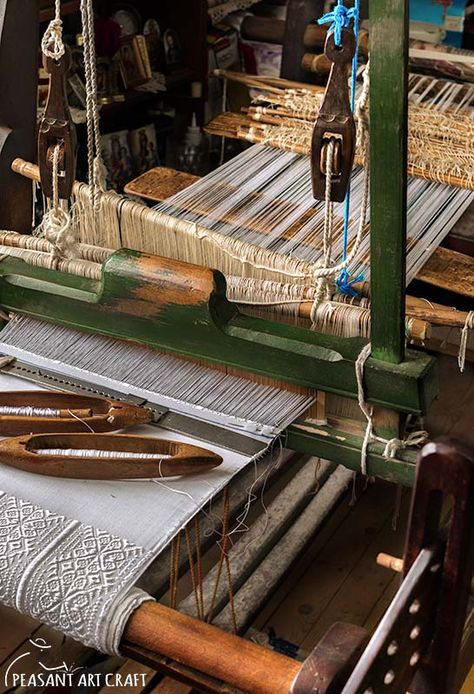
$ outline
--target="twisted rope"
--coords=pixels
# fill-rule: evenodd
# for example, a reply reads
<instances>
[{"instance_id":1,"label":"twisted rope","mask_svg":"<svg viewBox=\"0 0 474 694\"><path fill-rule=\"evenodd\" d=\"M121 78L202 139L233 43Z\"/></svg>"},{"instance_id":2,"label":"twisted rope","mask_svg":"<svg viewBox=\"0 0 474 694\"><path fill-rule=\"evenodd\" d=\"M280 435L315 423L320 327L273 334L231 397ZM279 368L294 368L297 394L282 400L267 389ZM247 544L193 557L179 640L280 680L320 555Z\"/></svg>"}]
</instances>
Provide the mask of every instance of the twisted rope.
<instances>
[{"instance_id":1,"label":"twisted rope","mask_svg":"<svg viewBox=\"0 0 474 694\"><path fill-rule=\"evenodd\" d=\"M367 425L361 449L361 470L362 474L367 475L367 462L368 446L371 441L377 441L385 445L383 456L386 460L394 459L399 450L411 447L417 447L424 444L428 440L429 434L423 430L414 431L404 439L393 438L388 440L373 433L373 407L366 402L365 398L364 381L363 383L365 365L371 354L371 344L369 343L364 346L356 360L355 364L355 368L358 392L358 402L360 408L367 420Z\"/></svg>"},{"instance_id":2,"label":"twisted rope","mask_svg":"<svg viewBox=\"0 0 474 694\"><path fill-rule=\"evenodd\" d=\"M43 54L51 59L58 60L64 55L65 49L62 37L62 25L60 4L60 0L55 0L55 15L49 24L42 38L41 47Z\"/></svg>"}]
</instances>

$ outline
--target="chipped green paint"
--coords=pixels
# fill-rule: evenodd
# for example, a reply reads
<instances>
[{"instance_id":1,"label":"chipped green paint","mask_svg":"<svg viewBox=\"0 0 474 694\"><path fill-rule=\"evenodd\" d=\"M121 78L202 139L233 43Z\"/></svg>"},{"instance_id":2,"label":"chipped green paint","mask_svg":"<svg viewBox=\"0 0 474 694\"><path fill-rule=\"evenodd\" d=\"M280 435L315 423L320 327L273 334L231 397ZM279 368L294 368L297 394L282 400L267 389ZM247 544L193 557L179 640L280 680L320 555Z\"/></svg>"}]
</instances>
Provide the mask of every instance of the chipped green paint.
<instances>
[{"instance_id":1,"label":"chipped green paint","mask_svg":"<svg viewBox=\"0 0 474 694\"><path fill-rule=\"evenodd\" d=\"M371 301L372 317L371 332L372 354L375 358L395 363L401 362L404 357L405 336L404 332L405 310L404 302L406 266L406 179L407 151L407 75L408 53L408 13L407 0L372 0L370 7L370 186L371 212Z\"/></svg>"},{"instance_id":2,"label":"chipped green paint","mask_svg":"<svg viewBox=\"0 0 474 694\"><path fill-rule=\"evenodd\" d=\"M342 465L357 472L361 472L361 453L363 438L329 426L324 427L313 425L307 421L298 421L286 429L285 446L299 452L324 458ZM383 456L384 445L379 443L375 442L369 445L367 460L367 476L374 476L409 487L414 485L417 452L406 450L400 451L396 459L386 460Z\"/></svg>"},{"instance_id":3,"label":"chipped green paint","mask_svg":"<svg viewBox=\"0 0 474 694\"><path fill-rule=\"evenodd\" d=\"M142 277L138 269L142 254L122 249L113 254L104 266L103 277L101 284L68 276L68 286L63 285L64 275L28 266L23 261L12 258L0 263L0 303L7 309L82 330L135 341L167 351L237 368L273 378L354 398L358 393L353 363L366 341L358 338L342 339L301 328L242 315L224 296L225 283L220 273L214 273L213 290L206 300L191 300L187 303L169 302L169 291L161 275ZM365 381L367 399L374 404L404 412L424 413L437 393L436 361L422 352L408 351L405 362L396 365L371 359L366 364ZM180 292L179 276L174 281Z\"/></svg>"}]
</instances>

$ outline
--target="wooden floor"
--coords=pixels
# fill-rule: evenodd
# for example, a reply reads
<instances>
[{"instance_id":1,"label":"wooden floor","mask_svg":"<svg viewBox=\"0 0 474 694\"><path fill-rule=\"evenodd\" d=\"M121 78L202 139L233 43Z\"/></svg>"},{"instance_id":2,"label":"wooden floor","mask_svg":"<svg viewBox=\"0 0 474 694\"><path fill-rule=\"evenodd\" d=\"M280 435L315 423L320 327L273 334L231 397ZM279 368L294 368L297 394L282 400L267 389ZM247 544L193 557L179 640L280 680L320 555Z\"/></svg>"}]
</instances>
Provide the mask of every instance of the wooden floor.
<instances>
[{"instance_id":1,"label":"wooden floor","mask_svg":"<svg viewBox=\"0 0 474 694\"><path fill-rule=\"evenodd\" d=\"M375 565L377 553L383 551L398 556L402 556L410 491L406 489L402 495L397 526L394 531L397 487L376 480L360 492L355 506L350 504L350 494L345 498L296 564L292 568L280 587L263 608L253 626L261 631L274 630L276 637L297 644L307 651L311 650L332 623L339 620L351 622L373 630L397 589L400 579L390 571ZM4 682L4 675L12 660L28 651L29 638L44 638L52 647L42 661L55 665L64 659L78 666L90 662L93 652L46 627L7 608L0 606L0 694L10 691ZM441 363L443 382L450 385L436 404L430 417L430 431L462 435L474 441L474 422L472 416L472 403L474 399L474 369L470 365L468 374L460 377L452 359ZM163 680L150 669L128 661L117 660L94 664L91 670L110 672L116 669L123 673L143 673L147 687L123 687L119 690L127 694L187 694L190 689L167 678ZM474 672L463 687L463 694L474 694ZM38 665L25 659L22 663L22 671L35 672ZM101 687L100 694L115 694L118 688ZM86 690L92 694L100 690L91 688Z\"/></svg>"},{"instance_id":2,"label":"wooden floor","mask_svg":"<svg viewBox=\"0 0 474 694\"><path fill-rule=\"evenodd\" d=\"M333 622L339 620L348 621L372 628L377 622L398 587L398 577L390 571L377 566L375 560L377 553L382 550L398 556L402 553L409 496L406 491L402 499L400 519L396 531L392 527L396 504L395 487L378 481L369 485L361 494L355 505L351 506L349 496L345 498L322 531L313 541L305 554L293 568L280 588L264 608L253 626L263 631L272 628L278 637L299 645L309 651ZM0 608L1 637L0 644L0 680L12 658L25 651L28 638L41 636L53 645L53 653L47 655L51 662L57 661L60 653L79 664L84 662L89 653L79 645L73 647L70 641L66 644L62 638L50 629L5 608ZM126 662L123 666L123 672L144 672L148 683L156 680L156 686L146 691L174 694L191 690L168 680L160 682L152 671L136 664ZM121 691L140 692L142 687L121 689ZM0 683L0 693L5 694L6 690ZM107 692L109 688L103 688L101 692Z\"/></svg>"}]
</instances>

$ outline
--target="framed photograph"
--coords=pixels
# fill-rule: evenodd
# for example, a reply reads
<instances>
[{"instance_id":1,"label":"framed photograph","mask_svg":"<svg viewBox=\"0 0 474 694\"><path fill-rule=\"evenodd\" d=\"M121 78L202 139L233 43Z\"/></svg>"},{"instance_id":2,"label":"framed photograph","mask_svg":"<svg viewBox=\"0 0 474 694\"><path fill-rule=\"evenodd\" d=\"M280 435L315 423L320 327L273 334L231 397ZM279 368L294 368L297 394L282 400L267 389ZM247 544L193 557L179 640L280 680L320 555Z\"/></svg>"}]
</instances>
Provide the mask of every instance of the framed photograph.
<instances>
[{"instance_id":1,"label":"framed photograph","mask_svg":"<svg viewBox=\"0 0 474 694\"><path fill-rule=\"evenodd\" d=\"M163 62L162 56L163 54L163 48L161 30L157 20L153 19L148 19L145 23L143 32L144 34L148 49L149 58L152 71L157 72L161 69Z\"/></svg>"},{"instance_id":2,"label":"framed photograph","mask_svg":"<svg viewBox=\"0 0 474 694\"><path fill-rule=\"evenodd\" d=\"M119 51L120 66L120 70L125 89L130 89L147 81L146 71L143 65L140 48L136 41L134 36L129 36L122 39Z\"/></svg>"},{"instance_id":3,"label":"framed photograph","mask_svg":"<svg viewBox=\"0 0 474 694\"><path fill-rule=\"evenodd\" d=\"M168 67L178 66L182 64L182 59L183 57L181 44L177 32L171 29L167 29L164 33L163 38L163 42L165 57L165 62Z\"/></svg>"},{"instance_id":4,"label":"framed photograph","mask_svg":"<svg viewBox=\"0 0 474 694\"><path fill-rule=\"evenodd\" d=\"M98 58L96 64L97 86L97 92L98 102L101 104L107 104L113 102L112 93L112 73L113 67L112 60L108 58Z\"/></svg>"},{"instance_id":5,"label":"framed photograph","mask_svg":"<svg viewBox=\"0 0 474 694\"><path fill-rule=\"evenodd\" d=\"M128 130L120 131L101 136L101 146L103 159L107 169L109 186L119 191L123 190L124 185L134 176L134 168L128 142Z\"/></svg>"},{"instance_id":6,"label":"framed photograph","mask_svg":"<svg viewBox=\"0 0 474 694\"><path fill-rule=\"evenodd\" d=\"M157 140L155 127L152 123L141 128L130 131L129 135L131 152L134 162L137 175L141 174L158 165L159 161L157 146Z\"/></svg>"}]
</instances>

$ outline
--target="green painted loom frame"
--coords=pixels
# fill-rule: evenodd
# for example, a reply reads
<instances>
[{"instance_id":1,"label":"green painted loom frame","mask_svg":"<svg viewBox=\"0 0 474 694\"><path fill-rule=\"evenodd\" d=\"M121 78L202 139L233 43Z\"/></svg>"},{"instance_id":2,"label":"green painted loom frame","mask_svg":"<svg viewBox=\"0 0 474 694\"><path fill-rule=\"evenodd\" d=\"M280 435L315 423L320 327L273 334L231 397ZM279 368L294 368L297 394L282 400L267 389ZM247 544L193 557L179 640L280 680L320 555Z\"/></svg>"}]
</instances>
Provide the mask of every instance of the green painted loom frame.
<instances>
[{"instance_id":1,"label":"green painted loom frame","mask_svg":"<svg viewBox=\"0 0 474 694\"><path fill-rule=\"evenodd\" d=\"M31 267L19 259L5 258L0 262L0 304L10 310L78 328L137 341L166 350L355 398L357 394L354 363L366 340L333 337L308 330L243 316L226 298L221 273L167 261L124 249L113 254L105 264L101 282L93 282L57 272ZM425 413L437 393L436 360L421 352L405 349L404 297L405 293L406 207L408 17L406 0L371 0L371 51L370 122L372 355L365 368L366 399L371 403L398 413ZM328 458L359 471L362 437L340 430L297 422L287 430L287 445L299 451ZM18 70L9 70L23 44L19 39L20 25L8 21L13 3L9 0L0 53L0 90L15 93L20 84ZM390 462L383 458L380 444L370 444L367 465L368 473L409 485L413 484L415 455L409 452ZM29 206L29 191L23 187L0 213L0 228L12 218L12 210ZM0 151L0 176L9 172L13 158L19 154L4 145ZM25 0L23 22L37 23L38 0ZM379 431L390 437L398 434L398 415ZM37 68L33 52L23 66L24 72ZM29 80L23 85L34 105L36 96ZM14 134L17 127L14 110L9 115L9 127ZM19 223L16 230L25 231L25 223ZM191 300L183 295L192 287ZM193 278L199 275L203 281L195 284ZM23 150L25 158L33 158Z\"/></svg>"}]
</instances>

